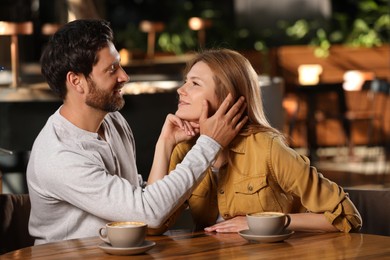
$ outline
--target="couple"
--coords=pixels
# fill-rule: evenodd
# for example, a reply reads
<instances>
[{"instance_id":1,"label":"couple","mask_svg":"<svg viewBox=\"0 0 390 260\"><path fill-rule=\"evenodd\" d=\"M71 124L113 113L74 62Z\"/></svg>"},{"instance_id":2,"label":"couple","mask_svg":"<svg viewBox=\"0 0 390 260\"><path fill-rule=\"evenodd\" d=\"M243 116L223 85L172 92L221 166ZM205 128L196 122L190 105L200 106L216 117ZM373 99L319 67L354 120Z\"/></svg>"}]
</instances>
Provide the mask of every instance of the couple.
<instances>
[{"instance_id":1,"label":"couple","mask_svg":"<svg viewBox=\"0 0 390 260\"><path fill-rule=\"evenodd\" d=\"M209 231L234 232L247 228L244 214L259 211L280 211L291 214L291 230L345 231L358 230L361 226L361 218L355 207L340 187L324 178L311 167L307 159L298 155L284 144L281 134L269 125L263 113L257 76L249 62L238 53L228 50L212 50L201 53L188 65L183 86L178 89L179 99L178 109L175 115L168 115L156 145L154 160L148 181L143 181L136 168L134 139L130 127L118 111L125 105L120 90L129 78L120 65L120 57L113 44L112 30L107 22L100 20L77 20L62 27L51 39L42 56L42 71L51 89L63 99L63 104L49 119L34 143L27 170L28 184L32 207L29 226L30 234L36 238L35 244L97 235L97 230L108 221L144 221L149 225L151 233L163 232L188 202L197 225Z\"/></svg>"}]
</instances>

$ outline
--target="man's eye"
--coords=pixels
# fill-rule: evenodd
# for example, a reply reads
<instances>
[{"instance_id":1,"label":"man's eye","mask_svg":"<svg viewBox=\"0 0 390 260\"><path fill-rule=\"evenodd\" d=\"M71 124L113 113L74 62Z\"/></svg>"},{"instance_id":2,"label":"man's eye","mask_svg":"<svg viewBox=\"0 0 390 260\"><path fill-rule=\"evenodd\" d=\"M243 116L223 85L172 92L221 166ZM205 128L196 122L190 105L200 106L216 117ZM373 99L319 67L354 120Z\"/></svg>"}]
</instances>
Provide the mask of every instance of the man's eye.
<instances>
[{"instance_id":1,"label":"man's eye","mask_svg":"<svg viewBox=\"0 0 390 260\"><path fill-rule=\"evenodd\" d=\"M109 73L113 73L119 68L117 66L113 65L109 68L109 71L108 69Z\"/></svg>"}]
</instances>

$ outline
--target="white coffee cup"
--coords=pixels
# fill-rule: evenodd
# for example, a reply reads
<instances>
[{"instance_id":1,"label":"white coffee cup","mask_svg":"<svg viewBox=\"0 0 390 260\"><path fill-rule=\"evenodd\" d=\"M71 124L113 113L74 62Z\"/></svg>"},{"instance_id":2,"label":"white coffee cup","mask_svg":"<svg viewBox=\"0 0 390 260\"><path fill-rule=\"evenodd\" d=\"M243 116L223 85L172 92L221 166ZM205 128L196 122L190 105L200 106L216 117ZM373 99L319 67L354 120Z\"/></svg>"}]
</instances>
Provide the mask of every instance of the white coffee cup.
<instances>
[{"instance_id":1,"label":"white coffee cup","mask_svg":"<svg viewBox=\"0 0 390 260\"><path fill-rule=\"evenodd\" d=\"M144 241L146 236L147 228L147 224L140 222L126 221L128 222L112 222L108 223L103 227L99 229L99 235L100 239L107 243L111 244L114 247L124 248L140 246Z\"/></svg>"},{"instance_id":2,"label":"white coffee cup","mask_svg":"<svg viewBox=\"0 0 390 260\"><path fill-rule=\"evenodd\" d=\"M246 216L249 229L253 234L258 235L276 235L280 234L287 228L290 223L291 219L289 215L279 212L262 212L258 213L247 214Z\"/></svg>"}]
</instances>

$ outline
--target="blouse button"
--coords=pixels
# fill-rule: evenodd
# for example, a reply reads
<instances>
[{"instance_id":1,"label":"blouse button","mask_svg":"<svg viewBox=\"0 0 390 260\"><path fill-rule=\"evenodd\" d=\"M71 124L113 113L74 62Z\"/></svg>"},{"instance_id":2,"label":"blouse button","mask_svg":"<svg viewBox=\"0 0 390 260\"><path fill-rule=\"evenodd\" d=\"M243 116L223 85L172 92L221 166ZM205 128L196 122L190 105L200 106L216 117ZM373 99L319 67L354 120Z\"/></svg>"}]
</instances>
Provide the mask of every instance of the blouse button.
<instances>
[{"instance_id":1,"label":"blouse button","mask_svg":"<svg viewBox=\"0 0 390 260\"><path fill-rule=\"evenodd\" d=\"M220 194L224 194L224 190L221 189L219 192Z\"/></svg>"},{"instance_id":2,"label":"blouse button","mask_svg":"<svg viewBox=\"0 0 390 260\"><path fill-rule=\"evenodd\" d=\"M250 186L248 186L248 190L251 191L253 190L253 188L250 184Z\"/></svg>"}]
</instances>

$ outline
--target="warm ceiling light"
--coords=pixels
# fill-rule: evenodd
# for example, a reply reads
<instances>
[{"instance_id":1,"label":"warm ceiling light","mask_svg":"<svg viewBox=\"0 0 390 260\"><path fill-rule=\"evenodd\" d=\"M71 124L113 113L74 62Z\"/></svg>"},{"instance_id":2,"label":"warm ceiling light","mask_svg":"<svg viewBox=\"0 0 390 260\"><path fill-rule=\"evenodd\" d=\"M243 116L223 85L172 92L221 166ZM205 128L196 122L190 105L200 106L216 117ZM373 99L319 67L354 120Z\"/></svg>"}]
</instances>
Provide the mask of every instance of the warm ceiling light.
<instances>
[{"instance_id":1,"label":"warm ceiling light","mask_svg":"<svg viewBox=\"0 0 390 260\"><path fill-rule=\"evenodd\" d=\"M318 64L303 64L298 67L299 80L299 84L302 85L315 85L319 83L319 78L323 70L322 66Z\"/></svg>"},{"instance_id":2,"label":"warm ceiling light","mask_svg":"<svg viewBox=\"0 0 390 260\"><path fill-rule=\"evenodd\" d=\"M200 30L204 28L204 23L202 19L198 17L193 17L191 18L190 18L188 23L190 28L191 29L196 31Z\"/></svg>"},{"instance_id":3,"label":"warm ceiling light","mask_svg":"<svg viewBox=\"0 0 390 260\"><path fill-rule=\"evenodd\" d=\"M343 80L344 80L343 85L344 90L349 91L360 91L363 87L365 81L374 79L374 73L372 72L363 71L355 70L351 70L344 73Z\"/></svg>"}]
</instances>

